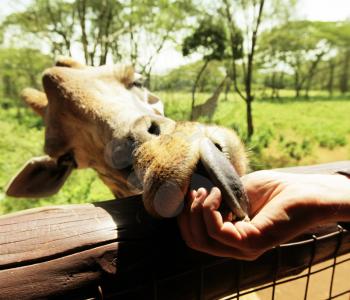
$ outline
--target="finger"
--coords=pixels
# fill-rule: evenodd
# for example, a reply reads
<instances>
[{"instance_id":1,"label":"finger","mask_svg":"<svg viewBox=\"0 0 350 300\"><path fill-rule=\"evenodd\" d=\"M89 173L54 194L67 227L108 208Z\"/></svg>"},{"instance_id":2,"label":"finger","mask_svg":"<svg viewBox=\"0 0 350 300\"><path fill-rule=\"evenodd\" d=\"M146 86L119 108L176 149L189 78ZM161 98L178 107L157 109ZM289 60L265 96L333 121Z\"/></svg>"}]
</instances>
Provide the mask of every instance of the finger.
<instances>
[{"instance_id":1,"label":"finger","mask_svg":"<svg viewBox=\"0 0 350 300\"><path fill-rule=\"evenodd\" d=\"M221 241L217 239L220 235L221 229L222 228L224 223L223 218L221 214L218 210L220 206L221 202L221 193L219 189L214 187L206 199L203 205L203 215L207 230L210 236L216 240Z\"/></svg>"},{"instance_id":2,"label":"finger","mask_svg":"<svg viewBox=\"0 0 350 300\"><path fill-rule=\"evenodd\" d=\"M192 237L197 250L205 249L208 244L208 238L209 238L204 221L203 216L203 205L204 201L208 194L204 188L200 188L197 193L197 197L195 197L191 205L191 215L189 221Z\"/></svg>"},{"instance_id":3,"label":"finger","mask_svg":"<svg viewBox=\"0 0 350 300\"><path fill-rule=\"evenodd\" d=\"M254 226L248 222L241 221L234 224L240 224L237 228L232 222L224 222L222 216L218 210L221 202L221 197L220 192L217 188L213 188L211 192L204 202L203 207L203 214L204 220L209 236L216 241L223 244L227 246L245 250L253 245L252 237L255 238L259 232ZM254 248L252 251L256 249Z\"/></svg>"},{"instance_id":4,"label":"finger","mask_svg":"<svg viewBox=\"0 0 350 300\"><path fill-rule=\"evenodd\" d=\"M197 196L197 191L193 190L188 193L184 209L181 214L177 217L177 220L181 235L184 240L189 247L193 246L193 242L194 243L190 228L190 216L191 218L190 210L193 199Z\"/></svg>"},{"instance_id":5,"label":"finger","mask_svg":"<svg viewBox=\"0 0 350 300\"><path fill-rule=\"evenodd\" d=\"M211 255L225 257L243 257L242 253L236 253L235 250L228 247L220 244L213 240L209 240L209 238L204 221L202 212L201 212L203 203L207 195L207 191L204 189L199 189L198 192L194 191L188 192L187 198L186 205L183 212L178 216L178 222L182 236L188 246L195 250L203 252Z\"/></svg>"},{"instance_id":6,"label":"finger","mask_svg":"<svg viewBox=\"0 0 350 300\"><path fill-rule=\"evenodd\" d=\"M257 257L256 253L248 252L244 253L241 249L234 248L220 243L209 237L205 229L203 213L199 215L199 211L204 210L201 207L206 199L207 194L207 190L199 190L198 193L189 193L186 207L184 213L182 214L178 218L180 229L188 246L195 250L207 253L208 254L221 257L227 257L239 259L250 260L254 259ZM220 207L220 201L214 204L214 207ZM217 188L216 192L220 195L220 192Z\"/></svg>"}]
</instances>

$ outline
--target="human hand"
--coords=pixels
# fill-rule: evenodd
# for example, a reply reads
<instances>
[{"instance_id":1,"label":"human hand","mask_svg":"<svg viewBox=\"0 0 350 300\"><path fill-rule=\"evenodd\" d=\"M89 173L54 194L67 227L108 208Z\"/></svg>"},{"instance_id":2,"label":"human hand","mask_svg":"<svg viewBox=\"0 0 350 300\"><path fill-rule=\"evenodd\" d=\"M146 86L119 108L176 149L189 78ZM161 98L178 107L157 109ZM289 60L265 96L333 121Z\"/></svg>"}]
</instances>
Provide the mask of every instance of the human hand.
<instances>
[{"instance_id":1,"label":"human hand","mask_svg":"<svg viewBox=\"0 0 350 300\"><path fill-rule=\"evenodd\" d=\"M350 220L350 180L341 175L301 174L293 174L270 171L258 171L242 177L242 181L250 201L250 222L242 221L233 222L224 218L218 210L221 202L220 189L213 188L209 195L205 189L201 188L197 191L189 192L186 207L178 218L178 223L182 236L189 247L212 255L226 257L249 260L255 259L266 251L297 236L309 228L322 223Z\"/></svg>"}]
</instances>

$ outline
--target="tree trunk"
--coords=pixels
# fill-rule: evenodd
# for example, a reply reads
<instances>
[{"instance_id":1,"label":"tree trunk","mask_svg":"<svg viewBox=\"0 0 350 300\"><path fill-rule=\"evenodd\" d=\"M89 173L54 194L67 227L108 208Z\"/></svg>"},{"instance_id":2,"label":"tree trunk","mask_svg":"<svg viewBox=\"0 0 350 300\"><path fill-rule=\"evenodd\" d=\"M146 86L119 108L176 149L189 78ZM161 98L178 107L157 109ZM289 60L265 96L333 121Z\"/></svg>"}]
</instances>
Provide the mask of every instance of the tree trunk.
<instances>
[{"instance_id":1,"label":"tree trunk","mask_svg":"<svg viewBox=\"0 0 350 300\"><path fill-rule=\"evenodd\" d=\"M11 98L13 95L13 91L11 77L8 75L3 75L2 82L3 80L3 95L6 97Z\"/></svg>"},{"instance_id":2,"label":"tree trunk","mask_svg":"<svg viewBox=\"0 0 350 300\"><path fill-rule=\"evenodd\" d=\"M327 85L328 92L330 97L334 96L333 95L334 80L334 76L335 64L333 60L330 60L329 63L329 77Z\"/></svg>"},{"instance_id":3,"label":"tree trunk","mask_svg":"<svg viewBox=\"0 0 350 300\"><path fill-rule=\"evenodd\" d=\"M251 88L252 82L253 62L253 48L252 51L248 56L248 64L246 78L245 87L246 95L246 99L247 127L247 137L249 141L254 133L253 121L252 112L252 102L254 98L253 97Z\"/></svg>"},{"instance_id":4,"label":"tree trunk","mask_svg":"<svg viewBox=\"0 0 350 300\"><path fill-rule=\"evenodd\" d=\"M258 32L261 21L262 14L265 0L261 0L260 3L259 8L259 12L257 17L256 26L253 32L252 37L252 44L250 53L248 55L248 63L246 77L246 92L247 114L247 127L248 139L249 141L254 133L253 119L252 112L252 102L254 98L252 94L253 69L255 49L256 45Z\"/></svg>"},{"instance_id":5,"label":"tree trunk","mask_svg":"<svg viewBox=\"0 0 350 300\"><path fill-rule=\"evenodd\" d=\"M305 89L304 97L307 99L309 98L309 92L311 85L311 79L310 82L310 87L308 84Z\"/></svg>"},{"instance_id":6,"label":"tree trunk","mask_svg":"<svg viewBox=\"0 0 350 300\"><path fill-rule=\"evenodd\" d=\"M255 26L252 32L251 41L251 47L248 51L247 60L247 70L245 73L245 63L242 64L243 68L243 75L245 86L245 95L241 92L237 85L236 66L236 57L234 47L235 40L233 30L236 26L230 12L230 5L228 1L224 0L226 16L229 26L230 31L232 63L233 78L235 90L246 103L247 119L247 127L248 141L254 133L253 119L252 112L252 102L254 98L252 94L253 69L254 67L254 57L256 45L257 40L258 32L260 26L265 0L259 0L258 13L256 16L256 23L253 25ZM255 10L257 3L255 0L253 10Z\"/></svg>"},{"instance_id":7,"label":"tree trunk","mask_svg":"<svg viewBox=\"0 0 350 300\"><path fill-rule=\"evenodd\" d=\"M208 65L209 61L210 60L205 60L205 61L202 67L197 75L197 76L194 83L192 87L192 97L191 108L190 119L192 122L193 118L193 109L195 105L195 95L198 84L201 77L204 71Z\"/></svg>"},{"instance_id":8,"label":"tree trunk","mask_svg":"<svg viewBox=\"0 0 350 300\"><path fill-rule=\"evenodd\" d=\"M103 24L105 24L104 28L101 28L102 36L100 39L100 60L99 65L103 65L106 64L107 58L110 48L109 37L110 33L110 29L113 17L113 7L109 7L109 2L107 2L106 5L107 16L106 16L104 21ZM102 15L106 15L105 13Z\"/></svg>"},{"instance_id":9,"label":"tree trunk","mask_svg":"<svg viewBox=\"0 0 350 300\"><path fill-rule=\"evenodd\" d=\"M89 62L88 42L86 30L86 0L79 0L77 3L77 8L81 32L81 41L83 46L83 50L84 54L85 62L88 66Z\"/></svg>"},{"instance_id":10,"label":"tree trunk","mask_svg":"<svg viewBox=\"0 0 350 300\"><path fill-rule=\"evenodd\" d=\"M254 99L247 99L246 102L246 108L247 126L247 135L249 141L254 133L253 117L252 114L252 100Z\"/></svg>"},{"instance_id":11,"label":"tree trunk","mask_svg":"<svg viewBox=\"0 0 350 300\"><path fill-rule=\"evenodd\" d=\"M309 91L311 87L312 83L312 81L316 73L317 67L320 62L322 58L325 54L327 52L322 51L321 53L317 54L316 58L312 63L307 73L304 78L303 82L306 82L305 91L305 97L308 98L309 96Z\"/></svg>"},{"instance_id":12,"label":"tree trunk","mask_svg":"<svg viewBox=\"0 0 350 300\"><path fill-rule=\"evenodd\" d=\"M278 82L277 93L277 99L280 99L280 90L284 88L284 72L282 71L281 70Z\"/></svg>"},{"instance_id":13,"label":"tree trunk","mask_svg":"<svg viewBox=\"0 0 350 300\"><path fill-rule=\"evenodd\" d=\"M342 94L345 94L347 92L348 92L349 72L350 64L350 49L348 49L345 53L345 60L344 58L343 68L340 80L340 90Z\"/></svg>"},{"instance_id":14,"label":"tree trunk","mask_svg":"<svg viewBox=\"0 0 350 300\"><path fill-rule=\"evenodd\" d=\"M271 76L271 96L269 97L273 98L271 99L276 98L276 72L273 72Z\"/></svg>"},{"instance_id":15,"label":"tree trunk","mask_svg":"<svg viewBox=\"0 0 350 300\"><path fill-rule=\"evenodd\" d=\"M224 101L226 102L228 99L228 95L230 91L231 85L231 80L228 79L225 87L225 92Z\"/></svg>"},{"instance_id":16,"label":"tree trunk","mask_svg":"<svg viewBox=\"0 0 350 300\"><path fill-rule=\"evenodd\" d=\"M294 79L295 77L294 84L295 94L295 98L299 98L300 96L301 87L300 82L300 78L299 80L300 76L299 73L296 69L295 74Z\"/></svg>"}]
</instances>

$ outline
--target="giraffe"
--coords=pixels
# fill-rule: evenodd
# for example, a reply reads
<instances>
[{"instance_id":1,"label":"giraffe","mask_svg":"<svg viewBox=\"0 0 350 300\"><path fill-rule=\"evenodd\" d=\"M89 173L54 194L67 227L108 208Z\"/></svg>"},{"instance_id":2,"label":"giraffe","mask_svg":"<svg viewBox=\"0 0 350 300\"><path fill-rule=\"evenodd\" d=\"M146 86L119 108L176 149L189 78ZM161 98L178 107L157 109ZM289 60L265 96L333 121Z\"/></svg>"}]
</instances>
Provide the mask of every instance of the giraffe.
<instances>
[{"instance_id":1,"label":"giraffe","mask_svg":"<svg viewBox=\"0 0 350 300\"><path fill-rule=\"evenodd\" d=\"M147 212L156 217L173 217L181 211L186 193L196 172L208 177L221 188L231 210L240 218L246 218L248 202L238 176L245 174L247 167L247 159L244 147L235 132L222 127L191 122L178 123L164 116L163 105L160 99L141 85L140 77L131 66L120 65L92 67L81 64L69 58L65 58L57 61L55 66L44 71L43 78L44 92L32 89L23 90L22 98L34 111L44 119L45 129L44 156L30 159L8 185L7 194L16 197L40 197L56 194L74 169L93 168L116 197L126 197L143 192L143 199Z\"/></svg>"},{"instance_id":2,"label":"giraffe","mask_svg":"<svg viewBox=\"0 0 350 300\"><path fill-rule=\"evenodd\" d=\"M193 107L192 116L192 120L196 120L197 119L201 116L207 116L210 121L212 121L213 116L217 107L218 100L221 93L224 88L228 78L227 75L216 88L214 92L211 96L210 98L209 98L202 104L197 105Z\"/></svg>"}]
</instances>

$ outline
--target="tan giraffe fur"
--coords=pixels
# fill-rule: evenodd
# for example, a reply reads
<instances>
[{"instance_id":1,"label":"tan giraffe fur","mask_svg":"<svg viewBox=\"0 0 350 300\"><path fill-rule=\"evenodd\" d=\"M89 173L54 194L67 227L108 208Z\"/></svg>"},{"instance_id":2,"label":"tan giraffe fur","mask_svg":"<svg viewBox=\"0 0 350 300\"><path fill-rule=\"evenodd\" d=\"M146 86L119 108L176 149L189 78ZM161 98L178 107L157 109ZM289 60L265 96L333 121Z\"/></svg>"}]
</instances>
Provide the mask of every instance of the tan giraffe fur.
<instances>
[{"instance_id":1,"label":"tan giraffe fur","mask_svg":"<svg viewBox=\"0 0 350 300\"><path fill-rule=\"evenodd\" d=\"M23 100L45 119L45 150L46 156L30 160L11 182L7 190L8 194L13 196L32 197L47 196L56 193L74 168L93 168L104 182L117 197L126 197L145 190L144 199L146 209L155 216L170 216L167 212L163 213L154 208L154 201L160 197L171 197L172 193L170 186L175 183L182 201L189 184L190 176L194 173L199 158L198 141L204 137L208 138L222 150L240 175L245 173L247 161L244 149L236 134L230 130L215 126L205 126L198 123L190 122L177 124L163 115L163 106L160 99L144 88L135 83L139 77L132 67L123 65L92 67L85 66L71 59L60 59L55 66L45 71L43 77L44 93L30 88L23 91ZM172 201L166 201L168 207Z\"/></svg>"}]
</instances>

